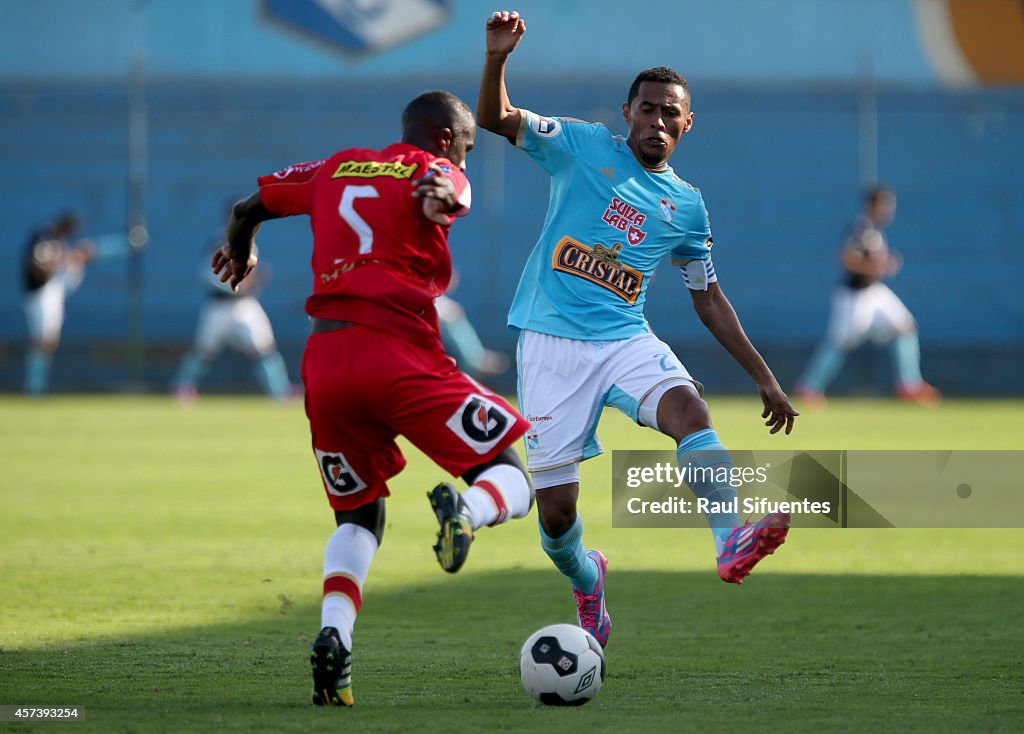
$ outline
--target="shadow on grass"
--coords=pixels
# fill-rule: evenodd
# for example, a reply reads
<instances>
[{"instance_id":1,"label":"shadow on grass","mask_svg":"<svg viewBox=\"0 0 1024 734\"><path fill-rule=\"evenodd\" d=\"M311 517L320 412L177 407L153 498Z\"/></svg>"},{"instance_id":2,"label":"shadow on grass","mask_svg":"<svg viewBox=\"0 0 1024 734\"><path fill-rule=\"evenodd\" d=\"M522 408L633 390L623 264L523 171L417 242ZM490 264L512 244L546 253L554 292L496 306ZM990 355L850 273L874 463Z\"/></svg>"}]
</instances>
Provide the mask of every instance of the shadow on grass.
<instances>
[{"instance_id":1,"label":"shadow on grass","mask_svg":"<svg viewBox=\"0 0 1024 734\"><path fill-rule=\"evenodd\" d=\"M638 572L612 568L606 590L615 628L607 652L609 677L600 695L588 706L570 711L540 708L521 690L517 675L519 646L533 630L548 623L573 621L574 608L567 584L554 572L527 570L449 577L441 573L415 586L377 593L370 582L357 628L354 673L357 707L350 711L317 709L308 703L308 646L319 625L318 607L284 603L279 614L227 620L222 625L178 628L157 634L58 645L40 650L4 650L0 655L0 704L85 705L87 718L72 731L393 731L545 731L572 726L588 731L734 731L737 717L754 717L784 730L1019 730L1024 721L1022 701L1024 632L1019 622L1024 595L1021 584L1005 577L943 577L754 575L741 589L719 582L713 574ZM42 724L6 724L14 731L37 731Z\"/></svg>"}]
</instances>

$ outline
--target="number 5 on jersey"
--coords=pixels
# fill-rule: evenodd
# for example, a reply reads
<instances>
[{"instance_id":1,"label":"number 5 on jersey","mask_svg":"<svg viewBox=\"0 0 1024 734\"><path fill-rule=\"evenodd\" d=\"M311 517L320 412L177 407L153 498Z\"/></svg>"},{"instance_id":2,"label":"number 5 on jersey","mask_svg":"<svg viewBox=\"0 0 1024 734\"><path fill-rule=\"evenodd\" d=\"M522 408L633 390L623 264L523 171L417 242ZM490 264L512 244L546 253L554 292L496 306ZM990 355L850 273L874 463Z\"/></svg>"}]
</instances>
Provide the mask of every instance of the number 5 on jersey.
<instances>
[{"instance_id":1,"label":"number 5 on jersey","mask_svg":"<svg viewBox=\"0 0 1024 734\"><path fill-rule=\"evenodd\" d=\"M354 203L356 199L365 198L378 198L380 193L371 185L349 185L344 188L338 208L338 212L342 219L349 225L359 238L359 254L363 255L371 253L373 242L373 232L369 224L354 210Z\"/></svg>"}]
</instances>

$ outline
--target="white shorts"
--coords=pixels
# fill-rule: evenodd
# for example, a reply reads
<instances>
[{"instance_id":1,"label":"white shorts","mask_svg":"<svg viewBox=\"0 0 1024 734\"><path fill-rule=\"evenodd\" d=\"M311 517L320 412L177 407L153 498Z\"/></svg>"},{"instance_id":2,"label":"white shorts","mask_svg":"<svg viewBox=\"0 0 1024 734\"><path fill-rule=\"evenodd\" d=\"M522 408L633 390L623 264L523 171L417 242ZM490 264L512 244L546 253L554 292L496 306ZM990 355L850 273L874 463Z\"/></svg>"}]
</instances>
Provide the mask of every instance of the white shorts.
<instances>
[{"instance_id":1,"label":"white shorts","mask_svg":"<svg viewBox=\"0 0 1024 734\"><path fill-rule=\"evenodd\" d=\"M874 283L866 288L858 289L839 287L834 291L828 329L828 340L844 349L852 349L869 339L879 344L883 344L895 338L898 334L912 330L914 326L914 318L901 300L884 283Z\"/></svg>"},{"instance_id":2,"label":"white shorts","mask_svg":"<svg viewBox=\"0 0 1024 734\"><path fill-rule=\"evenodd\" d=\"M276 346L270 321L258 300L252 297L235 298L211 298L206 301L200 314L196 338L196 349L208 355L215 355L226 345L250 356L261 356L271 352Z\"/></svg>"},{"instance_id":3,"label":"white shorts","mask_svg":"<svg viewBox=\"0 0 1024 734\"><path fill-rule=\"evenodd\" d=\"M650 333L622 340L592 341L570 339L524 330L520 335L517 353L519 376L518 390L520 411L532 424L525 437L528 469L535 472L567 465L599 455L603 451L595 432L604 405L614 406L638 423L654 428L657 402L668 388L687 384L702 393L702 388L689 374L668 345Z\"/></svg>"},{"instance_id":4,"label":"white shorts","mask_svg":"<svg viewBox=\"0 0 1024 734\"><path fill-rule=\"evenodd\" d=\"M76 290L81 283L84 275L84 267L76 264L64 267L56 273L41 287L25 295L23 303L26 315L29 334L32 341L55 342L59 340L64 320L66 296Z\"/></svg>"}]
</instances>

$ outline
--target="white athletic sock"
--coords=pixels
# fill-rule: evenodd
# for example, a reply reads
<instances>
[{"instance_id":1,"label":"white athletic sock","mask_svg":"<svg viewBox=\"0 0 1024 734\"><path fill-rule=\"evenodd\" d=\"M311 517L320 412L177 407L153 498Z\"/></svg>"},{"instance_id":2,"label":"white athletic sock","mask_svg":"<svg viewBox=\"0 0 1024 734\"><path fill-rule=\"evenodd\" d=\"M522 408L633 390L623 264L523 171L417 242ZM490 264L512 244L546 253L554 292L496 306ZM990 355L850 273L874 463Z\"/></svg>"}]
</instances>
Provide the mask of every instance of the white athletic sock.
<instances>
[{"instance_id":1,"label":"white athletic sock","mask_svg":"<svg viewBox=\"0 0 1024 734\"><path fill-rule=\"evenodd\" d=\"M334 627L338 630L341 641L351 653L352 647L352 637L355 620L362 603L362 588L368 573L370 564L379 546L374 534L365 528L351 523L345 523L338 526L328 541L325 549L322 615L321 627Z\"/></svg>"},{"instance_id":2,"label":"white athletic sock","mask_svg":"<svg viewBox=\"0 0 1024 734\"><path fill-rule=\"evenodd\" d=\"M501 464L487 469L477 477L474 483L461 494L469 507L472 518L474 530L486 525L498 525L511 518L525 517L530 509L532 497L532 489L524 473L510 464Z\"/></svg>"}]
</instances>

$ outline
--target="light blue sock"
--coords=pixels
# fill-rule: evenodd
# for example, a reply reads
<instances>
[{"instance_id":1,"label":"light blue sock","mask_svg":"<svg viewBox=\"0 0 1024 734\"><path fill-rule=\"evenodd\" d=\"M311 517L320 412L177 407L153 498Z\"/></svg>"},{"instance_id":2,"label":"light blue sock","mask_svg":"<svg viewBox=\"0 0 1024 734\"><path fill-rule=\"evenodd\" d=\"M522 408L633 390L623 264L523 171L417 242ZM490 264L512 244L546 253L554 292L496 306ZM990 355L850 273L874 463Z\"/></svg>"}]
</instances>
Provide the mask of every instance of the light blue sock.
<instances>
[{"instance_id":1,"label":"light blue sock","mask_svg":"<svg viewBox=\"0 0 1024 734\"><path fill-rule=\"evenodd\" d=\"M826 342L818 347L803 374L797 382L800 387L823 394L828 386L838 374L844 364L846 355L842 350L833 344Z\"/></svg>"},{"instance_id":2,"label":"light blue sock","mask_svg":"<svg viewBox=\"0 0 1024 734\"><path fill-rule=\"evenodd\" d=\"M914 388L920 385L923 381L920 369L920 350L917 330L898 335L890 345L897 382L902 387Z\"/></svg>"},{"instance_id":3,"label":"light blue sock","mask_svg":"<svg viewBox=\"0 0 1024 734\"><path fill-rule=\"evenodd\" d=\"M256 374L265 392L276 399L284 399L290 396L291 387L288 377L285 363L279 351L275 351L260 358L256 366Z\"/></svg>"},{"instance_id":4,"label":"light blue sock","mask_svg":"<svg viewBox=\"0 0 1024 734\"><path fill-rule=\"evenodd\" d=\"M199 380L207 371L209 364L208 360L198 352L193 350L186 354L174 379L173 384L175 389L184 388L188 388L195 389Z\"/></svg>"},{"instance_id":5,"label":"light blue sock","mask_svg":"<svg viewBox=\"0 0 1024 734\"><path fill-rule=\"evenodd\" d=\"M582 543L583 523L578 515L573 525L565 534L557 538L552 538L546 534L543 527L539 525L542 548L562 574L568 577L574 589L582 591L587 594L592 593L598 581L597 565L587 555Z\"/></svg>"},{"instance_id":6,"label":"light blue sock","mask_svg":"<svg viewBox=\"0 0 1024 734\"><path fill-rule=\"evenodd\" d=\"M48 390L50 368L52 360L52 354L42 349L36 348L30 348L25 354L25 378L24 389L26 394L32 396L40 396L46 394Z\"/></svg>"},{"instance_id":7,"label":"light blue sock","mask_svg":"<svg viewBox=\"0 0 1024 734\"><path fill-rule=\"evenodd\" d=\"M720 555L725 542L733 529L739 525L737 501L738 496L737 489L730 484L728 480L733 464L727 449L721 444L716 432L709 427L686 436L680 443L677 452L680 468L685 469L688 464L691 469L705 470L699 474L718 475L713 477L698 479L689 483L690 488L698 499L705 498L714 503L730 503L735 510L730 512L707 513L706 517L714 537L716 548L716 555Z\"/></svg>"}]
</instances>

